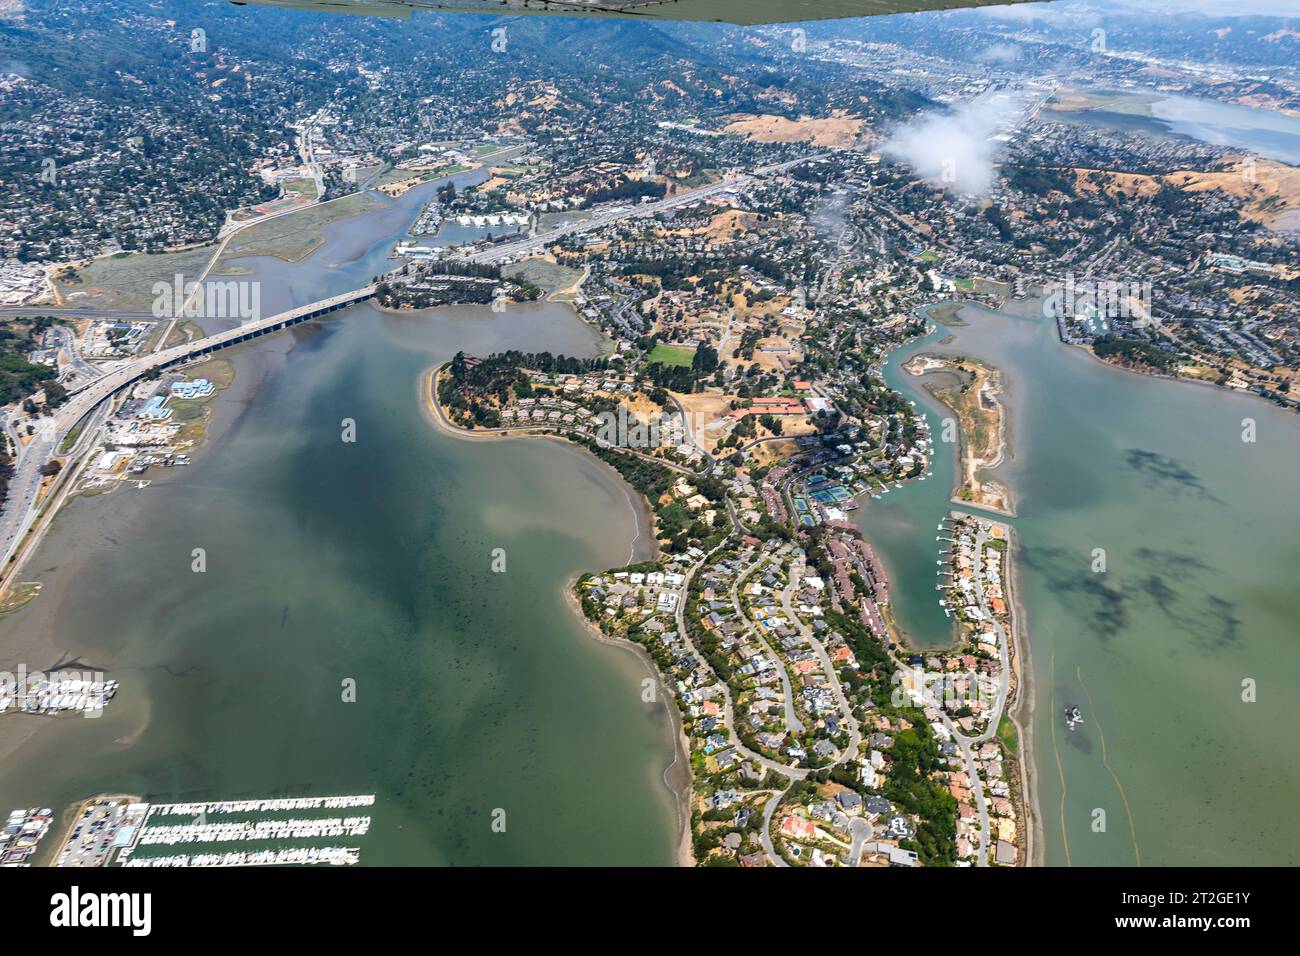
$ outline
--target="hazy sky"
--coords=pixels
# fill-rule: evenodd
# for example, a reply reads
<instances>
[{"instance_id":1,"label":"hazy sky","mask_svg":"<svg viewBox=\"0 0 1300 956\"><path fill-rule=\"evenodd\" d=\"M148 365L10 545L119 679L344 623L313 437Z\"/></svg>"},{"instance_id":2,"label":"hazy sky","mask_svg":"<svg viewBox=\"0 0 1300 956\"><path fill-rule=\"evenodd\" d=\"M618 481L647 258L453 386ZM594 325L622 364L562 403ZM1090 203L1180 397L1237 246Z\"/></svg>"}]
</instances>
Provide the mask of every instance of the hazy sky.
<instances>
[{"instance_id":1,"label":"hazy sky","mask_svg":"<svg viewBox=\"0 0 1300 956\"><path fill-rule=\"evenodd\" d=\"M980 13L997 18L1031 20L1061 15L1061 11L1103 13L1107 10L1123 10L1128 12L1158 15L1172 13L1197 13L1218 17L1251 16L1271 16L1300 18L1300 0L1082 0L1075 2L1066 1L1057 3L1032 3L977 8Z\"/></svg>"}]
</instances>

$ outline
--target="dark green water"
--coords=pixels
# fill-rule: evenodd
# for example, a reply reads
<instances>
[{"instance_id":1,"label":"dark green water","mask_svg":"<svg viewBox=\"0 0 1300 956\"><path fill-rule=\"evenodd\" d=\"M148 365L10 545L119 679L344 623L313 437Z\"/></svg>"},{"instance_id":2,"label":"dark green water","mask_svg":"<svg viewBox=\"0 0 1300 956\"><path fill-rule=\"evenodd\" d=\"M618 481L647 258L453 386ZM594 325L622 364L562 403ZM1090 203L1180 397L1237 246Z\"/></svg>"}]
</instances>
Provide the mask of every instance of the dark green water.
<instances>
[{"instance_id":1,"label":"dark green water","mask_svg":"<svg viewBox=\"0 0 1300 956\"><path fill-rule=\"evenodd\" d=\"M590 641L560 595L573 572L624 563L636 532L626 488L584 454L552 441L466 442L435 434L421 413L416 386L422 370L462 348L473 355L511 347L590 355L596 338L562 306L531 306L496 315L478 308L392 318L359 306L312 329L231 351L241 374L219 402L215 436L190 470L67 508L25 575L47 585L33 605L0 620L6 663L110 670L124 688L102 719L51 721L3 763L0 808L68 804L100 791L138 792L160 800L375 792L375 826L361 844L364 863L670 863L675 839L675 809L660 776L672 756L665 709L640 703L641 664L625 653ZM1004 369L1012 418L1012 460L999 471L1018 496L1019 576L1038 704L1033 725L1047 863L1194 864L1297 863L1295 728L1300 720L1300 508L1292 491L1300 460L1300 419L1251 398L1118 372L1058 344L1048 324L969 309L950 346L935 345L947 331L891 356L885 375L929 413L934 436L943 413L898 365L920 348L967 353ZM896 618L919 644L946 643L949 624L936 603L934 526L950 506L954 449L939 445L932 478L866 503L860 521L889 567ZM242 274L260 277L268 310L363 285L426 198L415 189L400 201L327 229L325 245L298 264L243 259ZM1066 702L1083 706L1089 722L1070 735L1057 718ZM507 573L490 574L491 550L506 550ZM357 443L340 441L341 419L356 420ZM507 810L507 833L490 832L493 809ZM1241 442L1242 418L1256 419L1258 441ZM1244 678L1258 681L1258 702L1241 702ZM190 571L195 547L207 550L207 573ZM341 702L341 681L357 681L357 703ZM1092 573L1093 548L1106 549L1107 572ZM1091 829L1097 808L1107 813L1104 833Z\"/></svg>"},{"instance_id":2,"label":"dark green water","mask_svg":"<svg viewBox=\"0 0 1300 956\"><path fill-rule=\"evenodd\" d=\"M363 305L299 334L288 354L264 356L267 374L241 413L228 395L218 409L234 423L202 452L196 465L145 488L72 504L34 564L48 588L34 604L0 623L0 640L29 628L48 629L71 658L110 668L124 688L102 719L53 721L7 761L0 783L0 806L62 805L101 791L136 792L164 801L289 794L375 793L374 827L361 842L363 864L669 864L673 857L677 815L661 774L673 757L665 706L641 703L642 664L625 651L593 643L563 600L563 585L576 571L624 563L637 532L626 489L602 466L568 446L546 441L469 442L437 434L422 415L417 386L421 371L460 348L480 355L506 346L591 354L597 339L566 307L539 304L496 315L485 309L451 309L420 317L382 315ZM506 573L489 571L494 548L506 550ZM192 549L206 549L207 572L191 571ZM342 419L356 420L356 443L341 441ZM505 834L490 830L496 807L508 814ZM343 703L341 683L356 680L356 703ZM286 348L282 337L246 359Z\"/></svg>"},{"instance_id":3,"label":"dark green water","mask_svg":"<svg viewBox=\"0 0 1300 956\"><path fill-rule=\"evenodd\" d=\"M1300 507L1293 489L1300 466L1300 418L1255 399L1205 387L1144 377L1110 368L1057 342L1050 324L967 307L964 326L944 330L890 357L886 378L926 410L935 436L944 412L899 364L920 349L970 355L1005 370L1014 456L997 474L1010 483L1018 500L1019 582L1031 650L1037 708L1032 722L1048 864L1105 865L1159 865L1294 864L1300 861L1300 821L1293 809L1300 782L1294 739L1300 720ZM933 528L950 506L955 448L940 444L932 478L868 503L859 522L890 568L895 613L903 628L922 644L943 644L950 633L934 592L936 548ZM1058 716L1067 702L1082 706L1088 722L1071 734ZM1257 681L1258 702L1242 701L1242 681ZM1255 419L1257 442L1242 442L1243 418ZM1106 571L1092 571L1095 548L1105 549ZM1105 832L1092 829L1096 809L1105 811Z\"/></svg>"}]
</instances>

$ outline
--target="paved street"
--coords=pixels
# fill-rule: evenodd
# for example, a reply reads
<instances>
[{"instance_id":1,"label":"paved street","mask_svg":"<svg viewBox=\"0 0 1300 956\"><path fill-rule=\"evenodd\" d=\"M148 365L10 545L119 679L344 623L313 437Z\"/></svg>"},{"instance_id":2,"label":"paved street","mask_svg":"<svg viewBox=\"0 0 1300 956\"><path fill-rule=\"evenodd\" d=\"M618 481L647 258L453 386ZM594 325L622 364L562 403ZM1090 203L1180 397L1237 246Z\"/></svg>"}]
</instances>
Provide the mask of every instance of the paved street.
<instances>
[{"instance_id":1,"label":"paved street","mask_svg":"<svg viewBox=\"0 0 1300 956\"><path fill-rule=\"evenodd\" d=\"M815 154L757 169L752 174L740 175L652 202L618 207L614 210L599 212L590 219L566 224L529 238L501 244L464 257L468 262L494 263L517 259L550 245L561 236L594 231L621 220L651 216L684 204L695 202L723 192L738 189L751 183L756 177L779 173L824 154Z\"/></svg>"},{"instance_id":2,"label":"paved street","mask_svg":"<svg viewBox=\"0 0 1300 956\"><path fill-rule=\"evenodd\" d=\"M744 612L739 596L739 585L753 573L767 564L767 557L762 557L743 571L733 582L731 592L732 602L740 618L767 655L773 660L779 672L783 687L785 720L787 732L800 735L804 729L804 725L797 715L795 707L793 687L783 660L773 649L762 634L760 628L756 627Z\"/></svg>"},{"instance_id":3,"label":"paved street","mask_svg":"<svg viewBox=\"0 0 1300 956\"><path fill-rule=\"evenodd\" d=\"M792 606L792 597L806 570L806 566L801 558L792 562L790 570L790 585L781 595L782 604L788 618L814 650L835 696L849 736L849 746L836 758L836 764L855 757L860 750L861 736L859 723L852 713L852 708L845 695L835 667L822 642L818 640L810 628L798 617Z\"/></svg>"},{"instance_id":4,"label":"paved street","mask_svg":"<svg viewBox=\"0 0 1300 956\"><path fill-rule=\"evenodd\" d=\"M150 372L235 343L291 325L310 317L350 305L373 295L375 286L366 287L313 303L127 362L71 393L68 401L51 416L40 420L36 432L17 461L0 518L0 578L7 581L19 565L11 560L37 515L41 481L40 468L55 456L63 440L83 418L112 395ZM93 429L88 428L83 431L73 452L84 452L89 448ZM71 455L60 479L73 470L75 455Z\"/></svg>"}]
</instances>

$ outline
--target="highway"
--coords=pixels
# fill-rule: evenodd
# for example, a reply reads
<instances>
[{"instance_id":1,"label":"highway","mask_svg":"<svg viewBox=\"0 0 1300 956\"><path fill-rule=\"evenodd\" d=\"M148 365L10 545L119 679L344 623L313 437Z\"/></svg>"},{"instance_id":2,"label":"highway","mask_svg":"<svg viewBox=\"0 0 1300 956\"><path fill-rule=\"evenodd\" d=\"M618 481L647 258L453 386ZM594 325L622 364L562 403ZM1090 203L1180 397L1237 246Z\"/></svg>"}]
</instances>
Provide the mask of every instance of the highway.
<instances>
[{"instance_id":1,"label":"highway","mask_svg":"<svg viewBox=\"0 0 1300 956\"><path fill-rule=\"evenodd\" d=\"M66 369L64 385L72 388L99 377L103 373L102 369L86 361L81 354L74 330L65 326L55 326L51 329L59 340L59 363L61 368Z\"/></svg>"},{"instance_id":2,"label":"highway","mask_svg":"<svg viewBox=\"0 0 1300 956\"><path fill-rule=\"evenodd\" d=\"M38 516L42 466L54 457L65 438L83 419L114 394L154 371L185 363L203 355L283 329L368 299L374 295L375 285L368 286L242 325L129 361L70 392L69 400L51 415L40 420L29 444L16 456L14 472L0 518L0 583L6 584L22 563L18 559L19 547ZM87 427L79 438L72 452L84 452L90 447L93 428ZM50 491L51 496L59 491L58 487L75 469L72 457Z\"/></svg>"},{"instance_id":3,"label":"highway","mask_svg":"<svg viewBox=\"0 0 1300 956\"><path fill-rule=\"evenodd\" d=\"M66 318L110 318L122 320L152 320L158 317L151 312L112 310L89 306L73 307L59 307L51 305L31 305L29 306L10 306L0 307L0 317L25 316L52 316Z\"/></svg>"},{"instance_id":4,"label":"highway","mask_svg":"<svg viewBox=\"0 0 1300 956\"><path fill-rule=\"evenodd\" d=\"M193 360L202 355L279 330L372 297L376 288L372 285L173 347L158 348L155 352L104 370L102 375L82 382L70 389L68 401L49 417L40 419L28 445L15 455L15 470L0 518L0 587L18 570L23 544L39 513L40 469L55 456L67 435L106 399L150 373ZM777 174L826 154L817 153L765 167L657 201L599 212L592 219L563 226L538 236L489 248L468 256L470 262L495 262L521 257L546 246L563 235L588 232L625 219L645 217L750 184L759 177ZM97 314L97 309L40 309L39 313L77 316ZM55 496L74 468L68 467L60 474L48 493ZM73 451L83 452L93 429L86 428ZM166 342L165 334L159 338L159 346ZM25 307L11 311L35 311Z\"/></svg>"},{"instance_id":5,"label":"highway","mask_svg":"<svg viewBox=\"0 0 1300 956\"><path fill-rule=\"evenodd\" d=\"M566 224L536 236L494 246L463 257L465 261L484 263L498 263L523 257L552 244L560 237L594 231L618 221L634 218L643 218L751 184L756 178L782 172L808 161L823 157L825 153L816 153L793 160L758 168L753 173L734 176L711 184L648 203L616 207L599 212L590 219Z\"/></svg>"}]
</instances>

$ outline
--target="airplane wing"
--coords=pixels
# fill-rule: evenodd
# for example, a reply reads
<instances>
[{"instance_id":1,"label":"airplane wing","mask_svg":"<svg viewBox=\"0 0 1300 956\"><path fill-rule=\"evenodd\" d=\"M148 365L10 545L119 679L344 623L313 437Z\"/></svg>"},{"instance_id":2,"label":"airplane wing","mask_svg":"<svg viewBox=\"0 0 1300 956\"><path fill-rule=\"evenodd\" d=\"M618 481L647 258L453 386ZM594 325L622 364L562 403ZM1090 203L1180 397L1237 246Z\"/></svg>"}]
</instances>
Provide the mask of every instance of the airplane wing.
<instances>
[{"instance_id":1,"label":"airplane wing","mask_svg":"<svg viewBox=\"0 0 1300 956\"><path fill-rule=\"evenodd\" d=\"M389 17L406 19L414 10L508 14L533 14L661 20L683 20L753 24L844 18L1029 2L1033 0L231 0L238 5L252 3L260 5Z\"/></svg>"}]
</instances>

